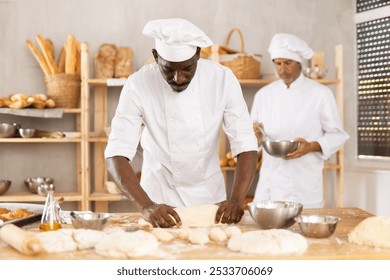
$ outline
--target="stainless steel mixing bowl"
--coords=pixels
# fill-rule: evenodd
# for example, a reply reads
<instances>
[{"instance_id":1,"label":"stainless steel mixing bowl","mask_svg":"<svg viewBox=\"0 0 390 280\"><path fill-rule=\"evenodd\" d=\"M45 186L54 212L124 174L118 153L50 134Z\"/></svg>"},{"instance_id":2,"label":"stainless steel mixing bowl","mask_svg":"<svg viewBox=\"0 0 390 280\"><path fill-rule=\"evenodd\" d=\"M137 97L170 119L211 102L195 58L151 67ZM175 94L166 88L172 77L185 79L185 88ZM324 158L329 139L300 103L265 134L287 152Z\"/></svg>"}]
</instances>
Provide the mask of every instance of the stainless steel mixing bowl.
<instances>
[{"instance_id":1,"label":"stainless steel mixing bowl","mask_svg":"<svg viewBox=\"0 0 390 280\"><path fill-rule=\"evenodd\" d=\"M317 238L326 238L332 235L336 229L337 223L342 220L338 217L334 216L320 215L300 215L295 218L295 220L299 225L302 232L306 237Z\"/></svg>"},{"instance_id":2,"label":"stainless steel mixing bowl","mask_svg":"<svg viewBox=\"0 0 390 280\"><path fill-rule=\"evenodd\" d=\"M17 129L15 125L14 124L4 123L0 123L0 138L7 138L14 137L16 133Z\"/></svg>"},{"instance_id":3,"label":"stainless steel mixing bowl","mask_svg":"<svg viewBox=\"0 0 390 280\"><path fill-rule=\"evenodd\" d=\"M30 138L34 137L35 133L35 129L29 128L19 128L19 133L22 138Z\"/></svg>"},{"instance_id":4,"label":"stainless steel mixing bowl","mask_svg":"<svg viewBox=\"0 0 390 280\"><path fill-rule=\"evenodd\" d=\"M12 181L10 180L0 180L0 195L2 195L8 191L12 183Z\"/></svg>"},{"instance_id":5,"label":"stainless steel mixing bowl","mask_svg":"<svg viewBox=\"0 0 390 280\"><path fill-rule=\"evenodd\" d=\"M250 214L254 220L260 228L265 229L274 229L287 228L294 224L295 222L294 218L302 212L303 204L290 201L260 201L258 202L254 202L248 203L248 207Z\"/></svg>"},{"instance_id":6,"label":"stainless steel mixing bowl","mask_svg":"<svg viewBox=\"0 0 390 280\"><path fill-rule=\"evenodd\" d=\"M24 181L26 188L31 192L35 194L39 193L38 192L37 188L39 187L37 186L44 184L44 183L48 184L52 184L54 183L54 179L53 178L45 177L31 177L33 178L29 178Z\"/></svg>"},{"instance_id":7,"label":"stainless steel mixing bowl","mask_svg":"<svg viewBox=\"0 0 390 280\"><path fill-rule=\"evenodd\" d=\"M300 143L300 142L292 140L279 140L265 139L262 143L262 145L265 151L272 156L277 157L282 157L280 158L286 157L288 153L290 153L294 151L299 147Z\"/></svg>"},{"instance_id":8,"label":"stainless steel mixing bowl","mask_svg":"<svg viewBox=\"0 0 390 280\"><path fill-rule=\"evenodd\" d=\"M80 228L84 229L103 230L108 220L111 216L111 214L107 213L79 213L71 212L70 215L73 227L77 229L81 229Z\"/></svg>"}]
</instances>

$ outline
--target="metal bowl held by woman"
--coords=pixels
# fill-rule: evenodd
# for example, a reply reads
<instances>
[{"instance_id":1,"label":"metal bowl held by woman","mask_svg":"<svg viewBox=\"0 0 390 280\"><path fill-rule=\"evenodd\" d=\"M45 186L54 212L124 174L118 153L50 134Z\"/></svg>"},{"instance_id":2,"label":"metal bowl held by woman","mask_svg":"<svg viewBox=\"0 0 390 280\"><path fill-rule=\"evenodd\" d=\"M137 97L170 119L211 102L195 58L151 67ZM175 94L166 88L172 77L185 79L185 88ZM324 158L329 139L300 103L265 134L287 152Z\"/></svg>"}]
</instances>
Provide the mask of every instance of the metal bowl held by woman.
<instances>
[{"instance_id":1,"label":"metal bowl held by woman","mask_svg":"<svg viewBox=\"0 0 390 280\"><path fill-rule=\"evenodd\" d=\"M302 232L306 237L315 238L326 238L332 235L336 229L337 223L342 220L338 217L334 216L318 215L300 215L295 218L295 220L299 225Z\"/></svg>"},{"instance_id":2,"label":"metal bowl held by woman","mask_svg":"<svg viewBox=\"0 0 390 280\"><path fill-rule=\"evenodd\" d=\"M54 179L53 178L45 177L33 177L25 180L24 182L27 189L34 194L37 194L38 192L38 186L42 185L43 184L52 184L54 183Z\"/></svg>"},{"instance_id":3,"label":"metal bowl held by woman","mask_svg":"<svg viewBox=\"0 0 390 280\"><path fill-rule=\"evenodd\" d=\"M303 204L290 201L259 201L255 202L248 203L248 207L250 214L254 220L260 228L265 229L276 229L287 228L293 225L295 222L294 218L302 212Z\"/></svg>"},{"instance_id":4,"label":"metal bowl held by woman","mask_svg":"<svg viewBox=\"0 0 390 280\"><path fill-rule=\"evenodd\" d=\"M76 213L72 211L70 214L71 219L73 227L77 229L88 229L99 230L103 230L108 220L111 216L111 214L107 213Z\"/></svg>"},{"instance_id":5,"label":"metal bowl held by woman","mask_svg":"<svg viewBox=\"0 0 390 280\"><path fill-rule=\"evenodd\" d=\"M300 143L300 142L292 140L283 140L265 139L262 143L262 145L265 151L270 155L276 157L284 158L285 157L290 153L294 151L299 147Z\"/></svg>"}]
</instances>

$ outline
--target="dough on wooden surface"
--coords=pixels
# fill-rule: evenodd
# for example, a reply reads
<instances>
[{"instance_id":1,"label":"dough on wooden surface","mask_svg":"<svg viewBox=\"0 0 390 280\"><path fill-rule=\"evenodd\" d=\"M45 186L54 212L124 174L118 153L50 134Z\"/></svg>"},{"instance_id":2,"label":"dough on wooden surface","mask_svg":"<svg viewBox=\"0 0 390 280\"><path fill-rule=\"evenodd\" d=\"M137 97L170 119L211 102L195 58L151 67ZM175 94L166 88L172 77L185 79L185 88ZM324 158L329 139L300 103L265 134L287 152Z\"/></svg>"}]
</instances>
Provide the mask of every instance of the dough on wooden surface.
<instances>
[{"instance_id":1,"label":"dough on wooden surface","mask_svg":"<svg viewBox=\"0 0 390 280\"><path fill-rule=\"evenodd\" d=\"M210 240L216 242L222 242L227 240L228 239L227 235L223 229L216 227L211 229L209 235Z\"/></svg>"},{"instance_id":2,"label":"dough on wooden surface","mask_svg":"<svg viewBox=\"0 0 390 280\"><path fill-rule=\"evenodd\" d=\"M358 224L348 235L348 241L355 244L381 248L390 248L390 217L381 216L383 217L371 217L367 218Z\"/></svg>"},{"instance_id":3,"label":"dough on wooden surface","mask_svg":"<svg viewBox=\"0 0 390 280\"><path fill-rule=\"evenodd\" d=\"M159 244L157 238L152 234L142 230L132 232L116 232L105 236L96 244L95 248L95 252L100 255L108 257L118 258L135 257L152 255L156 253L158 249Z\"/></svg>"},{"instance_id":4,"label":"dough on wooden surface","mask_svg":"<svg viewBox=\"0 0 390 280\"><path fill-rule=\"evenodd\" d=\"M218 205L209 204L205 205L201 205L186 207L178 207L174 209L178 214L182 222L182 227L208 227L216 225L215 220L216 213L218 209Z\"/></svg>"},{"instance_id":5,"label":"dough on wooden surface","mask_svg":"<svg viewBox=\"0 0 390 280\"><path fill-rule=\"evenodd\" d=\"M202 245L207 243L210 241L207 232L202 231L198 230L193 230L189 232L188 241L193 244Z\"/></svg>"},{"instance_id":6,"label":"dough on wooden surface","mask_svg":"<svg viewBox=\"0 0 390 280\"><path fill-rule=\"evenodd\" d=\"M107 234L102 231L87 229L75 229L73 233L73 237L77 244L79 250L88 249L92 248Z\"/></svg>"},{"instance_id":7,"label":"dough on wooden surface","mask_svg":"<svg viewBox=\"0 0 390 280\"><path fill-rule=\"evenodd\" d=\"M60 230L52 231L40 232L36 234L37 237L40 241L46 252L51 253L55 253L72 251L76 251L78 248L77 242L73 239L73 229L62 229Z\"/></svg>"},{"instance_id":8,"label":"dough on wooden surface","mask_svg":"<svg viewBox=\"0 0 390 280\"><path fill-rule=\"evenodd\" d=\"M228 243L228 248L233 251L244 253L264 255L280 255L299 254L305 251L308 247L306 239L298 233L294 233L285 229L271 229L269 230L258 230L246 232L232 237Z\"/></svg>"},{"instance_id":9,"label":"dough on wooden surface","mask_svg":"<svg viewBox=\"0 0 390 280\"><path fill-rule=\"evenodd\" d=\"M239 227L235 226L229 226L224 229L226 230L224 230L229 240L232 236L237 235L242 233Z\"/></svg>"},{"instance_id":10,"label":"dough on wooden surface","mask_svg":"<svg viewBox=\"0 0 390 280\"><path fill-rule=\"evenodd\" d=\"M155 228L152 230L152 234L156 237L158 241L164 242L168 242L172 241L175 237L169 232L166 230L162 228Z\"/></svg>"},{"instance_id":11,"label":"dough on wooden surface","mask_svg":"<svg viewBox=\"0 0 390 280\"><path fill-rule=\"evenodd\" d=\"M179 228L176 233L176 237L179 239L184 240L188 240L189 235L190 231L190 229L188 228Z\"/></svg>"}]
</instances>

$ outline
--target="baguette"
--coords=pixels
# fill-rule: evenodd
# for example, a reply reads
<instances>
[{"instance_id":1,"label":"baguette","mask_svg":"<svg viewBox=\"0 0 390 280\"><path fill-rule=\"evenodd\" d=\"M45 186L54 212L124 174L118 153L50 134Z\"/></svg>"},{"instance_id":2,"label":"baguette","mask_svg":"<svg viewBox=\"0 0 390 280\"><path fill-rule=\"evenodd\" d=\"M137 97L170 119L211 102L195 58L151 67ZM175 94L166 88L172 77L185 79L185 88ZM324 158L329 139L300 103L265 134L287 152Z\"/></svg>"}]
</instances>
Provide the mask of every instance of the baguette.
<instances>
[{"instance_id":1,"label":"baguette","mask_svg":"<svg viewBox=\"0 0 390 280\"><path fill-rule=\"evenodd\" d=\"M58 68L60 73L65 73L65 66L66 52L64 47L62 47L59 58L58 64Z\"/></svg>"},{"instance_id":2,"label":"baguette","mask_svg":"<svg viewBox=\"0 0 390 280\"><path fill-rule=\"evenodd\" d=\"M55 74L59 72L57 67L55 64L54 59L52 55L52 51L48 47L46 41L46 40L43 36L39 35L36 35L35 37L40 47L47 64L50 70L51 74Z\"/></svg>"},{"instance_id":3,"label":"baguette","mask_svg":"<svg viewBox=\"0 0 390 280\"><path fill-rule=\"evenodd\" d=\"M75 74L77 59L76 57L77 55L76 39L75 38L73 35L69 35L65 44L66 57L65 58L65 73L68 74Z\"/></svg>"},{"instance_id":4,"label":"baguette","mask_svg":"<svg viewBox=\"0 0 390 280\"><path fill-rule=\"evenodd\" d=\"M39 64L42 70L46 76L50 75L51 73L51 72L48 66L44 57L37 47L29 40L26 40L26 44L29 49L32 53Z\"/></svg>"}]
</instances>

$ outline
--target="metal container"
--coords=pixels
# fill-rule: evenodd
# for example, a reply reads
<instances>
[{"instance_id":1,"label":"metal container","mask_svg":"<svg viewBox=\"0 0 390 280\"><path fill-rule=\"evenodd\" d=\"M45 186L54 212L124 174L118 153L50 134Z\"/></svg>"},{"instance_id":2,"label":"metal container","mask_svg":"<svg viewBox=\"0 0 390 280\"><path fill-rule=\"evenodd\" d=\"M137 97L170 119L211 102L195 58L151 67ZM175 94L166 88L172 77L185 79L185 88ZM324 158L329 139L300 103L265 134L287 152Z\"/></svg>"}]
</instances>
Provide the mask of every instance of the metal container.
<instances>
[{"instance_id":1,"label":"metal container","mask_svg":"<svg viewBox=\"0 0 390 280\"><path fill-rule=\"evenodd\" d=\"M332 235L336 229L337 223L342 220L338 217L334 216L320 215L300 215L295 218L295 220L299 225L302 232L306 237L315 238L326 238Z\"/></svg>"},{"instance_id":2,"label":"metal container","mask_svg":"<svg viewBox=\"0 0 390 280\"><path fill-rule=\"evenodd\" d=\"M294 151L299 147L300 143L300 142L292 140L279 140L265 139L262 143L262 145L265 151L272 156L277 157L283 158L287 156L287 154L288 154Z\"/></svg>"},{"instance_id":3,"label":"metal container","mask_svg":"<svg viewBox=\"0 0 390 280\"><path fill-rule=\"evenodd\" d=\"M16 126L14 124L4 123L0 123L0 138L7 138L14 137L17 130Z\"/></svg>"},{"instance_id":4,"label":"metal container","mask_svg":"<svg viewBox=\"0 0 390 280\"><path fill-rule=\"evenodd\" d=\"M52 184L54 183L54 179L53 178L45 177L33 177L25 180L24 182L27 189L34 194L37 194L38 192L37 188L39 187L37 186L44 184L44 183L48 184Z\"/></svg>"},{"instance_id":5,"label":"metal container","mask_svg":"<svg viewBox=\"0 0 390 280\"><path fill-rule=\"evenodd\" d=\"M248 203L248 207L250 214L254 220L260 228L265 229L274 229L287 228L294 224L295 222L294 218L302 212L303 204L290 201L260 201L258 202L254 202Z\"/></svg>"},{"instance_id":6,"label":"metal container","mask_svg":"<svg viewBox=\"0 0 390 280\"><path fill-rule=\"evenodd\" d=\"M70 215L73 227L77 229L81 229L80 228L84 229L103 230L108 220L111 216L111 214L107 213L79 213L71 212Z\"/></svg>"},{"instance_id":7,"label":"metal container","mask_svg":"<svg viewBox=\"0 0 390 280\"><path fill-rule=\"evenodd\" d=\"M34 137L35 133L35 129L29 128L19 128L19 133L22 138L30 138Z\"/></svg>"},{"instance_id":8,"label":"metal container","mask_svg":"<svg viewBox=\"0 0 390 280\"><path fill-rule=\"evenodd\" d=\"M12 181L8 180L0 180L0 195L2 195L8 191L12 183Z\"/></svg>"}]
</instances>

